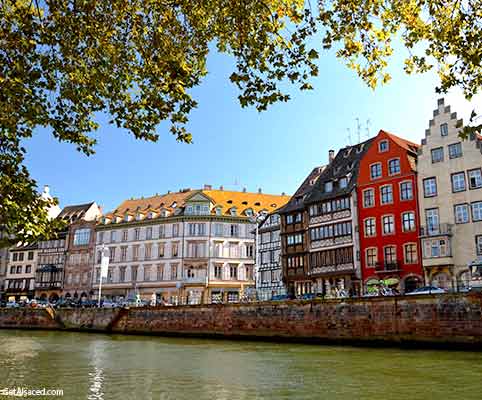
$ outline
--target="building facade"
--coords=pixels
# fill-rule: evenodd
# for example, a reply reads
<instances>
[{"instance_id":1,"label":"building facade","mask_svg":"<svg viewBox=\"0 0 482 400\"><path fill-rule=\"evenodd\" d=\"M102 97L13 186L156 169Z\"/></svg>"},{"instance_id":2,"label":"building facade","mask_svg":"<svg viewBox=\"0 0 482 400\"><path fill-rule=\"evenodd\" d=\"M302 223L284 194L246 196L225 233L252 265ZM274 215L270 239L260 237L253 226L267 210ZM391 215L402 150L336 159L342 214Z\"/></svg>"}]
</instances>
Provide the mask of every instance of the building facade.
<instances>
[{"instance_id":1,"label":"building facade","mask_svg":"<svg viewBox=\"0 0 482 400\"><path fill-rule=\"evenodd\" d=\"M19 245L10 249L9 255L10 259L6 273L4 287L5 285L5 293L4 297L9 301L17 301L30 300L34 298L35 290L34 279L35 281L35 272L37 264L37 245L33 245L23 246Z\"/></svg>"},{"instance_id":2,"label":"building facade","mask_svg":"<svg viewBox=\"0 0 482 400\"><path fill-rule=\"evenodd\" d=\"M78 300L86 299L95 297L92 289L94 260L95 260L95 231L96 221L100 216L101 213L99 208L94 202L84 206L86 212L74 222L70 224L67 239L67 253L65 263L65 267L63 287L63 297Z\"/></svg>"},{"instance_id":3,"label":"building facade","mask_svg":"<svg viewBox=\"0 0 482 400\"><path fill-rule=\"evenodd\" d=\"M464 141L459 136L463 121L457 119L457 114L440 99L431 119L418 153L418 170L419 204L422 223L420 237L423 257L422 261L427 283L454 291L467 287L469 279L468 265L482 255L482 137L474 133Z\"/></svg>"},{"instance_id":4,"label":"building facade","mask_svg":"<svg viewBox=\"0 0 482 400\"><path fill-rule=\"evenodd\" d=\"M418 207L416 166L418 145L381 130L360 160L357 186L358 222L360 241L360 257L364 292L376 291L382 281L400 292L409 292L423 284L423 276L419 238L420 221Z\"/></svg>"},{"instance_id":5,"label":"building facade","mask_svg":"<svg viewBox=\"0 0 482 400\"><path fill-rule=\"evenodd\" d=\"M146 300L155 299L173 304L186 303L192 304L223 301L238 301L250 289L254 289L254 241L255 215L277 209L287 201L289 197L254 193L213 190L209 185L202 190L186 189L178 192L142 199L124 201L116 210L103 216L96 229L96 267L94 289L98 289L100 278L100 260L103 252L108 252L110 261L107 279L101 284L104 297L129 299L139 296Z\"/></svg>"},{"instance_id":6,"label":"building facade","mask_svg":"<svg viewBox=\"0 0 482 400\"><path fill-rule=\"evenodd\" d=\"M63 208L56 218L63 220L67 223L67 230L58 233L56 238L49 240L39 242L38 247L38 265L35 277L35 295L37 298L44 299L54 302L59 300L63 295L63 288L64 284L66 263L69 249L73 251L73 258L74 264L67 263L69 270L68 278L80 276L79 289L91 286L90 284L82 283L83 276L76 270L81 268L84 273L87 264L88 268L92 269L92 265L84 254L88 253L89 249L84 248L77 250L69 246L69 232L75 233L75 231L70 230L70 226L79 221L93 221L101 214L96 202L86 204L67 206ZM73 284L70 280L68 286L77 285L77 280ZM64 292L73 296L75 293ZM83 294L83 290L77 294L79 295ZM90 250L94 247L92 243Z\"/></svg>"},{"instance_id":7,"label":"building facade","mask_svg":"<svg viewBox=\"0 0 482 400\"><path fill-rule=\"evenodd\" d=\"M358 232L357 201L356 187L360 161L370 146L372 139L353 146L348 146L342 149L333 158L333 152L329 153L329 163L324 171L315 184L310 194L305 200L308 222L309 263L308 276L313 286L312 293L317 293L328 297L358 294L361 292L361 270L359 257L360 247Z\"/></svg>"},{"instance_id":8,"label":"building facade","mask_svg":"<svg viewBox=\"0 0 482 400\"><path fill-rule=\"evenodd\" d=\"M308 258L309 252L307 232L308 220L304 202L305 198L310 194L313 189L316 182L325 169L325 165L314 168L306 178L285 206L279 210L281 227L280 231L281 245L281 258L283 274L283 278L286 286L288 296L293 297L311 293L312 289L312 282L308 275Z\"/></svg>"},{"instance_id":9,"label":"building facade","mask_svg":"<svg viewBox=\"0 0 482 400\"><path fill-rule=\"evenodd\" d=\"M257 295L260 300L269 300L274 296L287 294L286 288L283 282L281 259L280 216L277 212L273 212L268 215L260 222L258 230L259 239L258 240L259 252L258 257L259 261L258 278L256 282L256 287Z\"/></svg>"}]
</instances>

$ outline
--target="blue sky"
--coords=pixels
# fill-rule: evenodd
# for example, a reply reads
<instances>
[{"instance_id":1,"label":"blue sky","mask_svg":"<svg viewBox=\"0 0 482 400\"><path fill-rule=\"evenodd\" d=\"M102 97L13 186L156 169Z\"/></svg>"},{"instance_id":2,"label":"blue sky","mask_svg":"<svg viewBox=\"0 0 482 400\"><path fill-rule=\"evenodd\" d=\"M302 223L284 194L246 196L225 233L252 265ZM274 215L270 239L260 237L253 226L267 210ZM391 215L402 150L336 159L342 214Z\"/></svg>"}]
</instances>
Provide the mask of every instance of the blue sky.
<instances>
[{"instance_id":1,"label":"blue sky","mask_svg":"<svg viewBox=\"0 0 482 400\"><path fill-rule=\"evenodd\" d=\"M292 100L287 103L276 104L260 114L254 108L242 109L237 100L238 91L227 79L232 71L233 60L224 55L212 54L208 61L209 74L200 87L193 92L200 106L191 114L189 129L193 133L194 143L189 145L177 143L165 125L159 126L160 140L156 143L137 141L125 131L104 124L98 132L99 142L94 156L87 157L77 152L71 144L57 142L47 130L41 130L25 144L28 152L26 162L40 189L45 184L50 185L52 194L59 198L61 206L92 201L96 201L105 211L112 210L125 199L187 188L201 188L205 183L217 188L221 185L226 189L256 191L259 187L266 193L293 193L312 167L326 163L329 148L337 150L349 143L347 128L351 130L352 143L357 142L356 121L357 116L362 124L361 140L366 138L366 120L370 120L369 136L373 136L382 128L419 144L439 97L434 91L437 81L436 73L408 76L402 70L401 56L394 60L390 70L394 79L387 85L372 91L330 51L320 58L320 76L312 82L315 88L311 93L291 90ZM477 96L468 104L458 90L444 96L448 105L467 121L471 109L482 106L482 96Z\"/></svg>"}]
</instances>

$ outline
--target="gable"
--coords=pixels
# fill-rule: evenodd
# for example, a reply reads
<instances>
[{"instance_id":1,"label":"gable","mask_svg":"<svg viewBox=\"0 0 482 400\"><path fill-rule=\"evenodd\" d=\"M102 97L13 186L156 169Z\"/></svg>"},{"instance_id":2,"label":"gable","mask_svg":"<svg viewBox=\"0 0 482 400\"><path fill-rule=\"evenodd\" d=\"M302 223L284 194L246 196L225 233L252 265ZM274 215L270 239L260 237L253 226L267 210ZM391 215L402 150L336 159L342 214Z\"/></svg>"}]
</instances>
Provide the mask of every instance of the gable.
<instances>
[{"instance_id":1,"label":"gable","mask_svg":"<svg viewBox=\"0 0 482 400\"><path fill-rule=\"evenodd\" d=\"M211 199L207 196L201 192L197 192L190 197L186 199L186 203L189 202L211 202Z\"/></svg>"}]
</instances>

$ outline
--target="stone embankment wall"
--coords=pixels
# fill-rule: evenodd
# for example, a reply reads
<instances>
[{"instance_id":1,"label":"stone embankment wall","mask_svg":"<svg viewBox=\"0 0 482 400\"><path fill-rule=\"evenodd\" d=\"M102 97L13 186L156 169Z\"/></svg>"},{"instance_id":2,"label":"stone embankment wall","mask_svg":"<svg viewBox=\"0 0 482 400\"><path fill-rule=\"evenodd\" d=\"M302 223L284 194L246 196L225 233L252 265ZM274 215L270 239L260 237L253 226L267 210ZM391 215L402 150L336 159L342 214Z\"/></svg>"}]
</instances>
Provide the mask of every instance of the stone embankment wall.
<instances>
[{"instance_id":1,"label":"stone embankment wall","mask_svg":"<svg viewBox=\"0 0 482 400\"><path fill-rule=\"evenodd\" d=\"M45 309L0 309L0 328L51 329L101 331L119 333L213 337L355 343L360 344L384 344L459 345L474 349L482 349L482 295L460 295L415 296L299 302L270 302L247 304L118 309L59 309L52 318Z\"/></svg>"}]
</instances>

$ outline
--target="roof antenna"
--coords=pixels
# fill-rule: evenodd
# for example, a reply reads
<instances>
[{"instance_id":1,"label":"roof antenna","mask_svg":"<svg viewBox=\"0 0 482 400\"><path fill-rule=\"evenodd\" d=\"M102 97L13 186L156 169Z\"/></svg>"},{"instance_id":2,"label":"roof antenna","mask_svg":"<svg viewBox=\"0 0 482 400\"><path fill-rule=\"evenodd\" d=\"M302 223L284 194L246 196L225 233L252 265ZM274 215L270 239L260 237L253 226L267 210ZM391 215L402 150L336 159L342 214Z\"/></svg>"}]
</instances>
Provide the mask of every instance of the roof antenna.
<instances>
[{"instance_id":1,"label":"roof antenna","mask_svg":"<svg viewBox=\"0 0 482 400\"><path fill-rule=\"evenodd\" d=\"M350 128L347 128L347 137L350 147L351 145L351 133Z\"/></svg>"},{"instance_id":2,"label":"roof antenna","mask_svg":"<svg viewBox=\"0 0 482 400\"><path fill-rule=\"evenodd\" d=\"M370 130L371 120L369 119L367 119L366 124L366 138L369 139L370 135Z\"/></svg>"},{"instance_id":3,"label":"roof antenna","mask_svg":"<svg viewBox=\"0 0 482 400\"><path fill-rule=\"evenodd\" d=\"M362 142L361 141L361 126L359 118L357 116L356 120L357 124L357 135L358 143Z\"/></svg>"}]
</instances>

